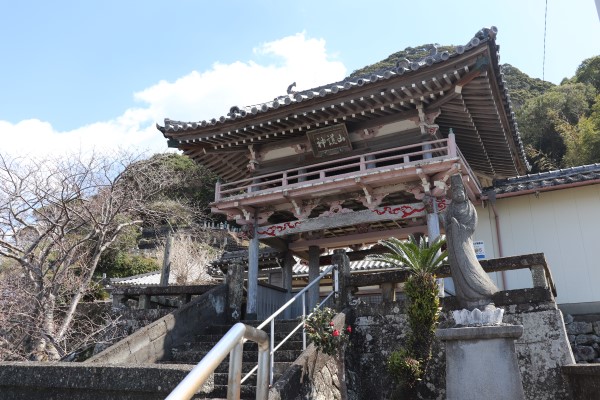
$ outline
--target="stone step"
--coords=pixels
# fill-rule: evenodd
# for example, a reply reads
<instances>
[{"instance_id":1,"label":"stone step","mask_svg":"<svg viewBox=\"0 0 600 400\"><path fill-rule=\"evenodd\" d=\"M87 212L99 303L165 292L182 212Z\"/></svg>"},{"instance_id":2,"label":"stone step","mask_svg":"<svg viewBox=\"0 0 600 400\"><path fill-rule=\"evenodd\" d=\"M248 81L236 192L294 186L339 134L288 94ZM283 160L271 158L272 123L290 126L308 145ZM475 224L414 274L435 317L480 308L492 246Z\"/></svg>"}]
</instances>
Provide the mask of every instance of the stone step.
<instances>
[{"instance_id":1,"label":"stone step","mask_svg":"<svg viewBox=\"0 0 600 400\"><path fill-rule=\"evenodd\" d=\"M177 363L181 363L196 364L207 354L209 350L187 350L185 351L173 351L171 360L168 362ZM299 357L302 352L301 348L300 350L283 350L275 352L275 362L293 362ZM257 362L258 358L258 351L244 351L242 358L244 362Z\"/></svg>"},{"instance_id":2,"label":"stone step","mask_svg":"<svg viewBox=\"0 0 600 400\"><path fill-rule=\"evenodd\" d=\"M209 351L215 346L216 342L210 341L196 341L194 342L188 342L180 346L178 346L173 349L175 352L180 351L190 351L188 350L202 351L204 350ZM303 343L300 341L289 340L284 343L281 346L278 350L297 350L302 349ZM243 347L244 351L258 351L258 344L250 341L245 343ZM279 345L276 341L275 346Z\"/></svg>"},{"instance_id":3,"label":"stone step","mask_svg":"<svg viewBox=\"0 0 600 400\"><path fill-rule=\"evenodd\" d=\"M289 332L301 322L298 320L275 320L275 332ZM206 328L206 334L218 334L222 335L228 332L232 325L222 324L217 325L211 325ZM263 321L241 321L241 322L251 326L257 326ZM270 333L270 325L267 325L263 330Z\"/></svg>"},{"instance_id":4,"label":"stone step","mask_svg":"<svg viewBox=\"0 0 600 400\"><path fill-rule=\"evenodd\" d=\"M219 333L213 334L200 334L196 335L194 340L198 342L211 342L216 343L223 337L226 332L220 334ZM277 343L282 340L292 331L279 331L275 330L275 339ZM293 335L291 339L301 341L302 339L302 330L300 329ZM269 334L270 336L270 332L266 332Z\"/></svg>"},{"instance_id":5,"label":"stone step","mask_svg":"<svg viewBox=\"0 0 600 400\"><path fill-rule=\"evenodd\" d=\"M204 394L196 394L193 399L207 399L205 400L213 399L211 400L226 399L227 397L227 385L215 384L213 389L210 393ZM256 387L252 385L242 385L240 392L240 399L255 399L256 395Z\"/></svg>"},{"instance_id":6,"label":"stone step","mask_svg":"<svg viewBox=\"0 0 600 400\"><path fill-rule=\"evenodd\" d=\"M289 368L292 364L292 362L274 362L274 368L273 372L274 374L275 380ZM225 361L219 365L215 371L217 373L228 373L229 369L229 362ZM242 369L242 373L244 375L253 369L257 364L253 362L247 362L243 364Z\"/></svg>"}]
</instances>

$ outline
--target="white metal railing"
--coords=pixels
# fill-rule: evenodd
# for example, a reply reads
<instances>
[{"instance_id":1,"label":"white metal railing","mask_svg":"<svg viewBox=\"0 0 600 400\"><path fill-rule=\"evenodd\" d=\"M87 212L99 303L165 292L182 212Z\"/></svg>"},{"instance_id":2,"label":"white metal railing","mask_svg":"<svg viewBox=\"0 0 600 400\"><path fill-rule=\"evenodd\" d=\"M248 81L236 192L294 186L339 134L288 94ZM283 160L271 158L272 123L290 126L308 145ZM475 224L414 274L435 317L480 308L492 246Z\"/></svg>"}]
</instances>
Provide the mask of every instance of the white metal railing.
<instances>
[{"instance_id":1,"label":"white metal railing","mask_svg":"<svg viewBox=\"0 0 600 400\"><path fill-rule=\"evenodd\" d=\"M271 364L270 357L269 337L264 331L241 323L236 323L213 348L190 372L169 395L165 400L189 400L206 381L228 354L230 355L227 400L239 399L241 390L241 379L243 355L243 343L247 340L252 340L258 344L258 369L256 389L256 400L267 400L269 385L269 368Z\"/></svg>"},{"instance_id":2,"label":"white metal railing","mask_svg":"<svg viewBox=\"0 0 600 400\"><path fill-rule=\"evenodd\" d=\"M283 305L268 318L259 325L257 329L262 329L270 323L270 340L269 347L270 351L269 378L269 384L273 384L273 376L275 352L302 327L303 329L303 350L306 350L306 333L304 327L305 320L313 313L306 315L306 292L315 285L319 285L320 281L333 270L333 289L315 308L319 308L329 300L332 296L336 296L339 292L339 272L336 265L332 265L326 269L314 280ZM283 339L275 347L275 319L289 307L299 298L301 298L302 304L302 318L300 323ZM260 371L260 364L248 372L241 381L243 383L248 379L258 370Z\"/></svg>"},{"instance_id":3,"label":"white metal railing","mask_svg":"<svg viewBox=\"0 0 600 400\"><path fill-rule=\"evenodd\" d=\"M427 157L429 161L440 158L459 157L453 133L448 139L441 139L367 153L295 168L279 172L255 176L232 182L224 183L217 183L215 193L215 201L218 201L244 194L265 192L275 189L290 189L304 184L309 181L315 180L338 179L345 176L355 177L363 173L368 173L381 166L387 167L413 164Z\"/></svg>"}]
</instances>

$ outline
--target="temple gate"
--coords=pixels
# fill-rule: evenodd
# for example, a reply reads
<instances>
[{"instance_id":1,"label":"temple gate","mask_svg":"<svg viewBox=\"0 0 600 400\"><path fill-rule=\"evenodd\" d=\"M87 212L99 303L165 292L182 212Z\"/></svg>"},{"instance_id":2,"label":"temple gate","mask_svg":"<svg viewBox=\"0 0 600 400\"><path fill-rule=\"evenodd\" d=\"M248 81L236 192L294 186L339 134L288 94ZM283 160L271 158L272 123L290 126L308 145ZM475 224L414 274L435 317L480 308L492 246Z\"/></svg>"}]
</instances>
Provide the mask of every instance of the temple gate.
<instances>
[{"instance_id":1,"label":"temple gate","mask_svg":"<svg viewBox=\"0 0 600 400\"><path fill-rule=\"evenodd\" d=\"M528 168L515 119L500 68L494 28L480 30L465 46L457 46L452 54L432 48L429 56L419 60L398 60L396 67L307 90L294 91L291 84L286 94L266 103L245 107L232 106L227 115L198 122L184 122L167 119L158 128L173 146L220 176L211 210L242 226L249 235L247 319L256 315L259 242L289 253L283 268L283 283L291 292L291 253L308 261L310 281L319 275L320 256L326 250L349 248L357 251L388 237L404 238L413 233L436 237L441 233L438 216L447 206L446 191L450 175L461 173L470 201L480 203L483 188L491 185L493 179L523 174ZM317 302L318 290L312 293L311 306Z\"/></svg>"}]
</instances>

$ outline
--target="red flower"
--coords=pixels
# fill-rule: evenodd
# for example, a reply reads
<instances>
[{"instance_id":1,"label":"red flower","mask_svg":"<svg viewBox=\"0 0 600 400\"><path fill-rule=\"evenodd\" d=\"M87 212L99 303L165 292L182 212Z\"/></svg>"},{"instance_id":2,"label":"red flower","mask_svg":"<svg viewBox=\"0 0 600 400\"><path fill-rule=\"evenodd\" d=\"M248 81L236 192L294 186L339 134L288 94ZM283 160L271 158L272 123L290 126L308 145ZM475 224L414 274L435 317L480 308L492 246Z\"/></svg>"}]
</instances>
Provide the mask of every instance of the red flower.
<instances>
[{"instance_id":1,"label":"red flower","mask_svg":"<svg viewBox=\"0 0 600 400\"><path fill-rule=\"evenodd\" d=\"M329 326L334 326L334 322L332 320L329 324Z\"/></svg>"},{"instance_id":2,"label":"red flower","mask_svg":"<svg viewBox=\"0 0 600 400\"><path fill-rule=\"evenodd\" d=\"M337 329L333 331L332 334L335 338L336 337L340 335L340 333Z\"/></svg>"},{"instance_id":3,"label":"red flower","mask_svg":"<svg viewBox=\"0 0 600 400\"><path fill-rule=\"evenodd\" d=\"M349 334L353 331L352 330L351 326L348 326L346 330Z\"/></svg>"}]
</instances>

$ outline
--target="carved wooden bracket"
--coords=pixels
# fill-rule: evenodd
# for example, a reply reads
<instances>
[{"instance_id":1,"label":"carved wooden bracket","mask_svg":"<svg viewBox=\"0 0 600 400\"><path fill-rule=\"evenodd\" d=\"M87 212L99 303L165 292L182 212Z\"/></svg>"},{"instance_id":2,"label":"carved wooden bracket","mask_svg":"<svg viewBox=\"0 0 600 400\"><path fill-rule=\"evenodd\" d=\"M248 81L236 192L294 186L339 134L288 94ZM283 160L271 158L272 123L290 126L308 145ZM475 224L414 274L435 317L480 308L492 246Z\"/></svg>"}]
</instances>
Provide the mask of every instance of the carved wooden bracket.
<instances>
[{"instance_id":1,"label":"carved wooden bracket","mask_svg":"<svg viewBox=\"0 0 600 400\"><path fill-rule=\"evenodd\" d=\"M252 144L248 146L249 154L248 153L249 162L246 167L250 172L254 172L258 169L259 165L260 155L253 144Z\"/></svg>"},{"instance_id":2,"label":"carved wooden bracket","mask_svg":"<svg viewBox=\"0 0 600 400\"><path fill-rule=\"evenodd\" d=\"M441 110L437 110L432 112L426 113L424 111L423 104L418 104L417 108L419 115L419 124L422 134L428 134L434 136L439 128L439 125L434 123L436 118L441 114Z\"/></svg>"},{"instance_id":3,"label":"carved wooden bracket","mask_svg":"<svg viewBox=\"0 0 600 400\"><path fill-rule=\"evenodd\" d=\"M360 184L360 179L357 178L356 182L359 183L364 192L364 196L359 196L358 199L364 206L372 210L372 209L376 208L380 205L382 201L389 193L381 193L375 194L372 188L364 184Z\"/></svg>"},{"instance_id":4,"label":"carved wooden bracket","mask_svg":"<svg viewBox=\"0 0 600 400\"><path fill-rule=\"evenodd\" d=\"M459 163L455 163L448 171L437 174L432 177L433 185L432 195L438 197L445 196L446 192L447 192L448 186L447 182L451 175L455 174L459 171L460 167Z\"/></svg>"},{"instance_id":5,"label":"carved wooden bracket","mask_svg":"<svg viewBox=\"0 0 600 400\"><path fill-rule=\"evenodd\" d=\"M421 186L423 187L423 191L428 194L430 193L431 187L429 176L427 176L421 168L416 168L416 172L417 176L421 179Z\"/></svg>"},{"instance_id":6,"label":"carved wooden bracket","mask_svg":"<svg viewBox=\"0 0 600 400\"><path fill-rule=\"evenodd\" d=\"M342 201L333 201L331 204L329 211L322 212L319 216L321 217L326 216L330 216L338 214L347 213L352 212L353 210L345 208L342 205Z\"/></svg>"},{"instance_id":7,"label":"carved wooden bracket","mask_svg":"<svg viewBox=\"0 0 600 400\"><path fill-rule=\"evenodd\" d=\"M415 185L415 186L408 188L407 189L408 192L412 193L417 200L422 200L425 196L425 194L422 186L420 185Z\"/></svg>"},{"instance_id":8,"label":"carved wooden bracket","mask_svg":"<svg viewBox=\"0 0 600 400\"><path fill-rule=\"evenodd\" d=\"M383 126L384 125L380 125L375 127L362 129L358 132L361 138L362 139L366 139L374 137L378 135L379 131Z\"/></svg>"},{"instance_id":9,"label":"carved wooden bracket","mask_svg":"<svg viewBox=\"0 0 600 400\"><path fill-rule=\"evenodd\" d=\"M292 145L292 147L296 154L301 154L306 152L307 150L307 145L304 143L300 143Z\"/></svg>"},{"instance_id":10,"label":"carved wooden bracket","mask_svg":"<svg viewBox=\"0 0 600 400\"><path fill-rule=\"evenodd\" d=\"M302 220L308 218L312 211L319 203L319 199L306 201L301 201L300 204L293 198L288 198L293 207L292 211L294 215L297 219Z\"/></svg>"},{"instance_id":11,"label":"carved wooden bracket","mask_svg":"<svg viewBox=\"0 0 600 400\"><path fill-rule=\"evenodd\" d=\"M275 212L273 211L268 211L264 212L258 213L256 217L258 225L262 225L268 222L268 218Z\"/></svg>"},{"instance_id":12,"label":"carved wooden bracket","mask_svg":"<svg viewBox=\"0 0 600 400\"><path fill-rule=\"evenodd\" d=\"M316 231L305 232L300 235L306 240L310 240L319 239L323 238L324 234L324 231L322 230L314 230Z\"/></svg>"}]
</instances>

